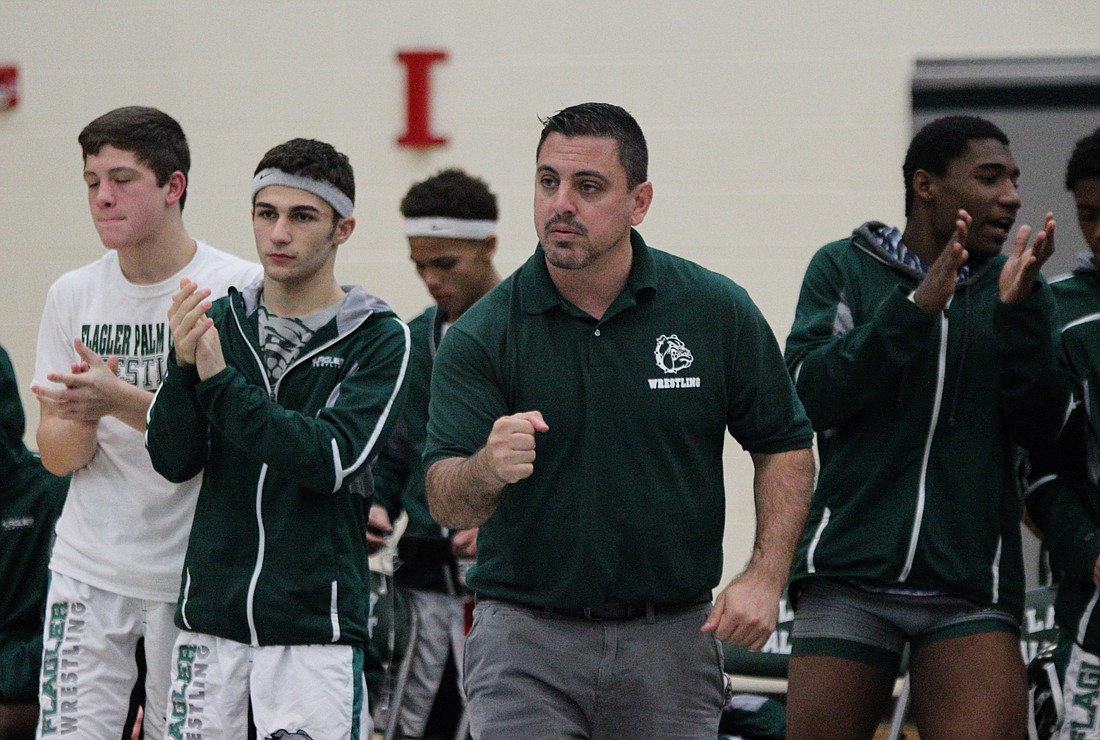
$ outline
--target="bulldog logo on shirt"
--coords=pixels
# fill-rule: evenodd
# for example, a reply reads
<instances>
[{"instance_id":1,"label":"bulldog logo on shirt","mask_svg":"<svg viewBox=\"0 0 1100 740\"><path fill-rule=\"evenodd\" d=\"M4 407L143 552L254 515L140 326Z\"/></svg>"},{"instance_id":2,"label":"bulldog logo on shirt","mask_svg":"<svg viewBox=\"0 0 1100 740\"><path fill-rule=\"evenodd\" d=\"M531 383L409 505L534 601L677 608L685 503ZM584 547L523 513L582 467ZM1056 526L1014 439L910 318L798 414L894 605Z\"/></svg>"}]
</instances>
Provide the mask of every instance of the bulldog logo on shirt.
<instances>
[{"instance_id":1,"label":"bulldog logo on shirt","mask_svg":"<svg viewBox=\"0 0 1100 740\"><path fill-rule=\"evenodd\" d=\"M284 729L279 729L269 736L266 740L280 740L297 738L301 740L313 740L310 735L304 731L300 730L292 733Z\"/></svg>"},{"instance_id":2,"label":"bulldog logo on shirt","mask_svg":"<svg viewBox=\"0 0 1100 740\"><path fill-rule=\"evenodd\" d=\"M692 354L676 334L666 335L661 334L658 338L654 352L657 366L666 374L675 374L691 366L694 360Z\"/></svg>"}]
</instances>

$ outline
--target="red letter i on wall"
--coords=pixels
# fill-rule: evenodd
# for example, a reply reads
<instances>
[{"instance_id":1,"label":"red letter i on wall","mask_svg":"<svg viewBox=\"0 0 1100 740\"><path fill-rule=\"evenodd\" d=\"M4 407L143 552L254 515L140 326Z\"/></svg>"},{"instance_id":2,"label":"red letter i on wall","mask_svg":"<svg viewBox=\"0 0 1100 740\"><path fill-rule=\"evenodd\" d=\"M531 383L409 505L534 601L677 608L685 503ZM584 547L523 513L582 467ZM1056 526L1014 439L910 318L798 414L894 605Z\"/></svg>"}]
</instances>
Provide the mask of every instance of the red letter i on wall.
<instances>
[{"instance_id":1,"label":"red letter i on wall","mask_svg":"<svg viewBox=\"0 0 1100 740\"><path fill-rule=\"evenodd\" d=\"M0 110L9 110L17 107L19 102L19 67L13 64L0 64Z\"/></svg>"},{"instance_id":2,"label":"red letter i on wall","mask_svg":"<svg viewBox=\"0 0 1100 740\"><path fill-rule=\"evenodd\" d=\"M407 109L406 132L397 140L401 146L421 148L440 146L447 143L447 138L433 135L430 130L430 72L432 65L447 58L447 53L442 51L402 51L397 54L398 59L405 65L407 72Z\"/></svg>"}]
</instances>

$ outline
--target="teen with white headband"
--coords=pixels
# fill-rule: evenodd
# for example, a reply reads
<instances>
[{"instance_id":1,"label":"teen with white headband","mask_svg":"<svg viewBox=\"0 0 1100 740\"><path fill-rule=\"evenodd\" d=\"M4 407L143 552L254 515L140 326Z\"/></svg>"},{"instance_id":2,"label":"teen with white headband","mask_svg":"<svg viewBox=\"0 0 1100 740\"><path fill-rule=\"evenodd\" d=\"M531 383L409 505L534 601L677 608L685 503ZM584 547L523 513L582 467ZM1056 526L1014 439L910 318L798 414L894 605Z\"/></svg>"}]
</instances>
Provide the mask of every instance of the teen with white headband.
<instances>
[{"instance_id":1,"label":"teen with white headband","mask_svg":"<svg viewBox=\"0 0 1100 740\"><path fill-rule=\"evenodd\" d=\"M264 279L211 304L207 290L184 278L168 312L174 345L166 380L149 411L148 444L155 469L173 481L204 472L175 621L182 631L176 646L168 727L218 738L246 738L250 706L259 736L370 737L371 724L363 677L363 655L368 636L369 567L364 537L370 493L369 465L400 411L409 352L408 329L381 300L354 286L340 286L333 273L337 250L353 233L354 178L348 158L323 142L296 138L269 151L258 165L252 187L254 233Z\"/></svg>"},{"instance_id":2,"label":"teen with white headband","mask_svg":"<svg viewBox=\"0 0 1100 740\"><path fill-rule=\"evenodd\" d=\"M497 202L485 182L458 169L448 169L412 186L401 203L412 263L436 303L409 323L413 345L409 371L408 398L400 423L374 469L376 491L367 536L372 549L378 549L392 530L391 522L404 510L409 522L397 547L402 566L394 572L397 583L406 588L419 616L418 638L411 666L411 676L400 711L403 736L408 738L454 736L464 697L461 691L466 598L463 566L476 556L477 529L453 530L441 527L429 514L424 489L424 472L421 461L426 433L430 381L435 351L444 333L464 312L501 280L491 261L496 249ZM456 682L444 682L450 663Z\"/></svg>"}]
</instances>

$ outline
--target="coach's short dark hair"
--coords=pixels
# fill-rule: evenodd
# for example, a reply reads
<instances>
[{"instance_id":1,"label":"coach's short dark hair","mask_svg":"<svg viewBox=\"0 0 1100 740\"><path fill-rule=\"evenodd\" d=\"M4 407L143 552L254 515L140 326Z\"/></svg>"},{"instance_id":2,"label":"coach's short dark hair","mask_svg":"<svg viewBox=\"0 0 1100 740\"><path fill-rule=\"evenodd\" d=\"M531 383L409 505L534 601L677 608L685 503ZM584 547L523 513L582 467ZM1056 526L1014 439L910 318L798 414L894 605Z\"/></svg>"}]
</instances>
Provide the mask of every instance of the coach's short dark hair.
<instances>
[{"instance_id":1,"label":"coach's short dark hair","mask_svg":"<svg viewBox=\"0 0 1100 740\"><path fill-rule=\"evenodd\" d=\"M164 186L174 171L188 175L190 164L190 153L186 137L180 125L174 118L155 108L143 106L128 106L115 109L95 119L80 132L78 139L86 162L88 155L96 155L106 145L133 153L138 161L146 165L154 172L158 186ZM187 194L185 182L184 192L178 201L182 212Z\"/></svg>"},{"instance_id":2,"label":"coach's short dark hair","mask_svg":"<svg viewBox=\"0 0 1100 740\"><path fill-rule=\"evenodd\" d=\"M619 158L627 176L627 187L631 189L648 179L648 151L644 135L637 121L624 108L606 103L589 102L565 108L547 119L540 119L543 127L536 153L537 157L546 138L552 133L559 133L567 137L586 136L609 137L617 141Z\"/></svg>"}]
</instances>

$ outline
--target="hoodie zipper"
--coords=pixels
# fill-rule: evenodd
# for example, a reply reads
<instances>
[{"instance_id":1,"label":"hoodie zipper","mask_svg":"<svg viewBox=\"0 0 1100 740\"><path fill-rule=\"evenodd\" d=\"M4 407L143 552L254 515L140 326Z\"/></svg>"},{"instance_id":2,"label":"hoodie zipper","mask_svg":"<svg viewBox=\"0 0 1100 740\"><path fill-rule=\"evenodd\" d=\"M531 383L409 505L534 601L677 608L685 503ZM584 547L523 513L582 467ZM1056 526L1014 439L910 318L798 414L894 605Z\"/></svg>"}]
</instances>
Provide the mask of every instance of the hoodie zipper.
<instances>
[{"instance_id":1,"label":"hoodie zipper","mask_svg":"<svg viewBox=\"0 0 1100 740\"><path fill-rule=\"evenodd\" d=\"M262 515L262 491L268 468L267 463L262 463L255 494L255 511L258 530L258 544L256 561L249 583L246 599L246 618L252 647L259 645L254 613L254 596L260 574L262 570L265 549L266 535ZM231 301L230 306L236 326L258 367L269 398L275 401L276 395L268 380L265 366L244 331L235 305Z\"/></svg>"},{"instance_id":2,"label":"hoodie zipper","mask_svg":"<svg viewBox=\"0 0 1100 740\"><path fill-rule=\"evenodd\" d=\"M946 311L954 300L953 295L944 310L940 312L940 344L937 365L937 378L935 394L929 429L925 442L918 485L917 500L914 515L914 521L905 564L897 579L900 583L906 581L914 562L916 549L920 533L927 496L926 492L928 467L942 402L945 382L949 324Z\"/></svg>"},{"instance_id":3,"label":"hoodie zipper","mask_svg":"<svg viewBox=\"0 0 1100 740\"><path fill-rule=\"evenodd\" d=\"M249 583L246 600L246 617L252 646L259 646L254 610L254 599L259 577L263 568L266 539L266 533L263 521L263 490L268 468L267 463L262 463L255 491L255 512L258 531L258 544L256 560ZM368 311L357 324L346 332L339 334L331 340L298 357L286 368L273 388L269 382L265 365L248 338L243 327L236 307L231 300L230 305L236 327L256 364L270 400L277 402L279 388L283 379L297 366L352 333L374 313ZM336 468L337 489L342 481L342 471Z\"/></svg>"}]
</instances>

